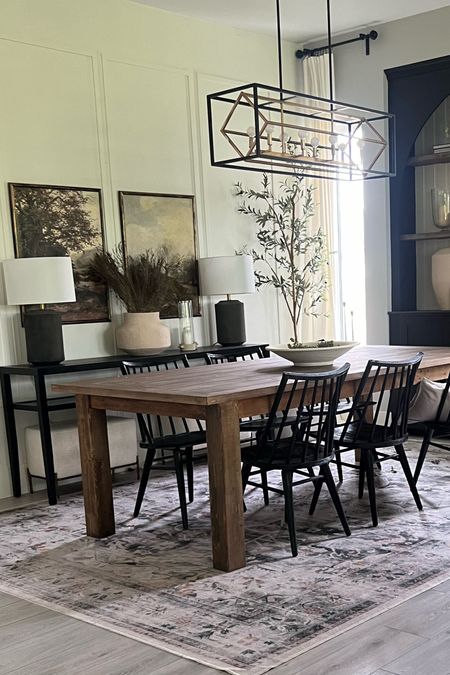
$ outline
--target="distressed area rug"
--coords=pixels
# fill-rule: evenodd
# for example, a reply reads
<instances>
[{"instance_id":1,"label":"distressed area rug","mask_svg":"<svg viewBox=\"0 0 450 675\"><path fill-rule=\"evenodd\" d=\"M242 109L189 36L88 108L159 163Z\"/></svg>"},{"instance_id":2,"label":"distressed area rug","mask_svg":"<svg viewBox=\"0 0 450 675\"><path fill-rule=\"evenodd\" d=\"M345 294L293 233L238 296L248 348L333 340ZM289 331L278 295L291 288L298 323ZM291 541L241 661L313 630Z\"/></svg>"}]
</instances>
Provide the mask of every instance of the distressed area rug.
<instances>
[{"instance_id":1,"label":"distressed area rug","mask_svg":"<svg viewBox=\"0 0 450 675\"><path fill-rule=\"evenodd\" d=\"M170 473L151 480L139 520L131 518L137 486L131 485L115 488L116 536L98 541L84 537L84 518L81 496L66 498L57 506L37 505L0 515L0 589L197 661L235 674L258 675L384 610L450 577L450 457L431 450L418 485L425 511L418 513L398 463L384 462L382 471L376 473L380 526L371 528L367 498L357 500L357 473L347 469L340 491L353 536L343 537L325 487L313 518L307 515L312 489L311 485L297 487L296 513L299 554L295 560L291 556L287 530L282 526L283 504L281 497L273 495L269 507L263 507L261 490L247 493L246 531L248 562L247 568L227 574L213 570L211 561L206 466L195 467L195 502L189 506L190 530L181 530L175 483ZM410 444L410 463L415 464L414 444Z\"/></svg>"}]
</instances>

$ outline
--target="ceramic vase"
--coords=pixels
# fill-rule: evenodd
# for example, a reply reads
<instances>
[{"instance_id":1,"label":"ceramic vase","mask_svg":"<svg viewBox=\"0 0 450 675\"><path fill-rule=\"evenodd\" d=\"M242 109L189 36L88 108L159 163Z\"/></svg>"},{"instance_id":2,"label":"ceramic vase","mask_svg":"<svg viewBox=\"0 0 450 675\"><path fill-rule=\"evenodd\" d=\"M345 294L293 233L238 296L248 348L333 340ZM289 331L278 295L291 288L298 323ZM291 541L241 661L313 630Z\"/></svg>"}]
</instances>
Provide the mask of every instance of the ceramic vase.
<instances>
[{"instance_id":1,"label":"ceramic vase","mask_svg":"<svg viewBox=\"0 0 450 675\"><path fill-rule=\"evenodd\" d=\"M125 313L122 326L117 329L116 334L117 347L125 352L133 354L145 354L160 351L170 346L171 342L170 332L169 328L160 321L159 312L144 312L140 313Z\"/></svg>"},{"instance_id":2,"label":"ceramic vase","mask_svg":"<svg viewBox=\"0 0 450 675\"><path fill-rule=\"evenodd\" d=\"M450 248L445 248L438 251L432 255L432 286L440 309L445 310L450 310Z\"/></svg>"}]
</instances>

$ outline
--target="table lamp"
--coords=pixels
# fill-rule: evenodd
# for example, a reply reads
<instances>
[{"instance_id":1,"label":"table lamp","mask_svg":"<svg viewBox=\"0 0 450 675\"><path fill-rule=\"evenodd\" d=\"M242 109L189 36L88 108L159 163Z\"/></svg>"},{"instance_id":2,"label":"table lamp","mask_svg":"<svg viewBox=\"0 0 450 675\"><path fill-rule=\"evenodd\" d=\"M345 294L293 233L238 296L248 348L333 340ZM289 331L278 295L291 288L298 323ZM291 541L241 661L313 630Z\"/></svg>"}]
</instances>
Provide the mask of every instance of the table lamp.
<instances>
[{"instance_id":1,"label":"table lamp","mask_svg":"<svg viewBox=\"0 0 450 675\"><path fill-rule=\"evenodd\" d=\"M28 362L35 364L45 364L58 363L64 360L64 351L61 316L58 312L44 308L44 304L72 302L76 300L71 257L38 257L3 260L3 268L7 305L40 305L40 309L26 311L23 316Z\"/></svg>"},{"instance_id":2,"label":"table lamp","mask_svg":"<svg viewBox=\"0 0 450 675\"><path fill-rule=\"evenodd\" d=\"M199 273L201 294L210 296L215 295L226 295L227 299L215 303L215 310L217 334L217 341L224 346L240 345L246 342L244 304L238 300L231 299L231 294L246 294L255 292L253 260L251 255L235 255L231 256L211 257L199 259Z\"/></svg>"}]
</instances>

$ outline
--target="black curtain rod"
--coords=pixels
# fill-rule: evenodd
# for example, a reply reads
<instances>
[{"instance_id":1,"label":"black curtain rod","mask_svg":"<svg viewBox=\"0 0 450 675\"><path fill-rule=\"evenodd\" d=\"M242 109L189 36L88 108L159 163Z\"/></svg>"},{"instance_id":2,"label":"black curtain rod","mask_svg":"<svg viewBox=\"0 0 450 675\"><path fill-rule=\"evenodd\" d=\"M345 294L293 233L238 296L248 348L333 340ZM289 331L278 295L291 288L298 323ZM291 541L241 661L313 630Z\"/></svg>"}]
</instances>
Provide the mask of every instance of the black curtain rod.
<instances>
[{"instance_id":1,"label":"black curtain rod","mask_svg":"<svg viewBox=\"0 0 450 675\"><path fill-rule=\"evenodd\" d=\"M372 29L368 34L360 33L358 37L357 37L333 44L330 46L333 48L349 44L360 41L365 41L365 51L366 55L370 55L370 40L376 40L378 36L378 32ZM296 51L296 57L300 59L310 56L315 56L328 51L329 47L326 45L324 46L311 49L305 48L306 49Z\"/></svg>"}]
</instances>

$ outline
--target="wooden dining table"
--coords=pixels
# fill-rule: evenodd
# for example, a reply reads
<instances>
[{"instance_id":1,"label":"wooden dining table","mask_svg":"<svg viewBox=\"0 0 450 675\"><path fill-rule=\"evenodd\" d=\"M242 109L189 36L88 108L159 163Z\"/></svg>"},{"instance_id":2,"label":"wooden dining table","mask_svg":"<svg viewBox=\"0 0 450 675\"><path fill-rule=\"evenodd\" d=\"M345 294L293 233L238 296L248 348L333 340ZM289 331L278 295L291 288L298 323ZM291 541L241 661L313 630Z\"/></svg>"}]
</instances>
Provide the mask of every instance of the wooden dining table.
<instances>
[{"instance_id":1,"label":"wooden dining table","mask_svg":"<svg viewBox=\"0 0 450 675\"><path fill-rule=\"evenodd\" d=\"M282 358L276 357L250 361L193 367L156 373L81 380L53 385L53 391L75 394L79 433L86 528L88 536L102 538L115 534L115 525L106 419L106 411L120 411L155 414L206 420L213 565L218 570L231 571L245 566L245 540L242 493L239 419L244 417L268 413L283 372L301 370ZM358 346L334 362L336 367L346 362L350 363L350 369L342 390L342 397L354 396L368 359L403 361L421 350L424 354L417 376L418 381L424 377L434 380L444 379L450 371L450 348L437 347Z\"/></svg>"}]
</instances>

